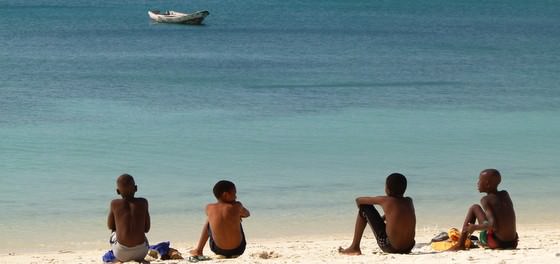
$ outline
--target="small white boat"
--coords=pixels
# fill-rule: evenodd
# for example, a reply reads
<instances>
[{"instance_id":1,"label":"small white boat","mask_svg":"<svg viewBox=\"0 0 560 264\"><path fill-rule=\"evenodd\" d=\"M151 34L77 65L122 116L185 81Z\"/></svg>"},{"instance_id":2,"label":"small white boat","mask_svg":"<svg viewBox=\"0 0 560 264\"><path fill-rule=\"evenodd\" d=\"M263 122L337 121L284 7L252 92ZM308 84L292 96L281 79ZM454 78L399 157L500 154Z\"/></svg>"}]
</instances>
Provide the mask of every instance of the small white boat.
<instances>
[{"instance_id":1,"label":"small white boat","mask_svg":"<svg viewBox=\"0 0 560 264\"><path fill-rule=\"evenodd\" d=\"M209 12L205 10L201 11L197 11L193 13L183 13L175 11L169 10L170 11L161 12L158 10L148 10L149 17L153 20L157 22L166 23L176 23L197 25L201 24L205 17L209 15Z\"/></svg>"}]
</instances>

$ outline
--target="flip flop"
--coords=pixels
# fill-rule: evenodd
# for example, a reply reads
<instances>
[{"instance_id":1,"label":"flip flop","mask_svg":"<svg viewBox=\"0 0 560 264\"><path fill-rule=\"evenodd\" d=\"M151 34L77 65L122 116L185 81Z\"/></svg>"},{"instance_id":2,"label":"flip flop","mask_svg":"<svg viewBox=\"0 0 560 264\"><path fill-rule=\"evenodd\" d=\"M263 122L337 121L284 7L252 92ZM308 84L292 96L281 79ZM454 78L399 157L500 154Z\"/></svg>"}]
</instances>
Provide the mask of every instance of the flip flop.
<instances>
[{"instance_id":1,"label":"flip flop","mask_svg":"<svg viewBox=\"0 0 560 264\"><path fill-rule=\"evenodd\" d=\"M432 237L431 242L438 242L448 240L449 238L448 232L441 232L441 233L437 235L433 238Z\"/></svg>"},{"instance_id":2,"label":"flip flop","mask_svg":"<svg viewBox=\"0 0 560 264\"><path fill-rule=\"evenodd\" d=\"M201 261L207 261L212 259L211 257L207 256L200 255L198 256L190 256L188 259L189 262L194 263Z\"/></svg>"}]
</instances>

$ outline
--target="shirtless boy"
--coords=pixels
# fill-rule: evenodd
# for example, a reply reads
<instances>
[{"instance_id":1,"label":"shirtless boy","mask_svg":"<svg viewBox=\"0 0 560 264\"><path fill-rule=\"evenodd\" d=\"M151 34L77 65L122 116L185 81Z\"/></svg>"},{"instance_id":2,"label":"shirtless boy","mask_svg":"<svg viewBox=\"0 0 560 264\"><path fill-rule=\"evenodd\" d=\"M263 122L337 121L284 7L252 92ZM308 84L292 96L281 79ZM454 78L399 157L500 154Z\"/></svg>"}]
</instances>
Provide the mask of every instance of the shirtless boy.
<instances>
[{"instance_id":1,"label":"shirtless boy","mask_svg":"<svg viewBox=\"0 0 560 264\"><path fill-rule=\"evenodd\" d=\"M381 250L387 253L409 253L415 244L415 228L416 222L415 211L411 197L403 197L407 184L406 178L402 174L396 173L387 176L385 190L387 196L365 197L360 197L355 200L359 209L357 216L352 244L347 249L339 248L340 254L353 255L361 255L360 243L365 229L369 222ZM374 205L381 206L385 215L382 217L375 208Z\"/></svg>"},{"instance_id":2,"label":"shirtless boy","mask_svg":"<svg viewBox=\"0 0 560 264\"><path fill-rule=\"evenodd\" d=\"M206 207L207 221L204 226L202 232L199 242L196 248L190 251L191 256L202 256L204 247L208 239L210 248L215 254L224 256L228 258L239 256L243 254L245 250L246 244L245 236L241 224L241 219L251 216L249 212L237 199L235 186L232 182L223 180L216 183L213 189L213 193L217 200L217 203L208 204Z\"/></svg>"},{"instance_id":3,"label":"shirtless boy","mask_svg":"<svg viewBox=\"0 0 560 264\"><path fill-rule=\"evenodd\" d=\"M471 206L466 216L458 244L450 250L458 250L465 249L465 241L475 230L483 230L487 232L487 247L494 249L500 248L503 249L516 249L518 241L518 236L516 232L516 219L512 201L507 191L498 191L497 187L501 181L501 176L498 170L494 169L488 169L481 171L477 185L480 193L487 193L481 200L481 205L476 204ZM478 220L478 224L474 223Z\"/></svg>"},{"instance_id":4,"label":"shirtless boy","mask_svg":"<svg viewBox=\"0 0 560 264\"><path fill-rule=\"evenodd\" d=\"M137 190L133 177L127 174L123 174L117 178L117 194L121 195L122 199L116 199L112 200L108 217L108 228L113 231L111 241L113 253L117 260L122 262L131 261L143 262L148 250L148 242L145 235L150 229L150 216L148 210L148 203L146 199L142 198L135 198L134 195Z\"/></svg>"}]
</instances>

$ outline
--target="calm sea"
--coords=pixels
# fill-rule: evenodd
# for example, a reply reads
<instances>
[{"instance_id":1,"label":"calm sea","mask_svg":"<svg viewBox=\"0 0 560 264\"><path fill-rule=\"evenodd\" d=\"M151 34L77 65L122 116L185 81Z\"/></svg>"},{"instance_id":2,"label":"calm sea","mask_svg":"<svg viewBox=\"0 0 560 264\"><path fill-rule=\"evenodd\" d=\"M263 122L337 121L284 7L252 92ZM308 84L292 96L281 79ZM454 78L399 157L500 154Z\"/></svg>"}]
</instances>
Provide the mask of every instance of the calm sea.
<instances>
[{"instance_id":1,"label":"calm sea","mask_svg":"<svg viewBox=\"0 0 560 264\"><path fill-rule=\"evenodd\" d=\"M249 238L307 235L351 234L355 213L354 197L383 194L385 176L396 171L404 173L410 182L407 194L415 199L419 228L460 226L467 207L481 199L475 187L479 170L495 166L504 173L501 187L509 191L516 207L519 224L559 222L560 191L560 3L556 1L482 1L256 0L234 1L212 0L122 0L116 1L0 0L0 235L0 251L103 247L107 241L106 216L110 200L116 197L115 178L126 171L136 177L140 195L149 199L153 225L149 240L195 242L204 220L203 205L214 200L210 190L217 180L230 179L237 184L239 198L253 213L244 223ZM149 22L147 9L210 10L204 26L163 25Z\"/></svg>"}]
</instances>

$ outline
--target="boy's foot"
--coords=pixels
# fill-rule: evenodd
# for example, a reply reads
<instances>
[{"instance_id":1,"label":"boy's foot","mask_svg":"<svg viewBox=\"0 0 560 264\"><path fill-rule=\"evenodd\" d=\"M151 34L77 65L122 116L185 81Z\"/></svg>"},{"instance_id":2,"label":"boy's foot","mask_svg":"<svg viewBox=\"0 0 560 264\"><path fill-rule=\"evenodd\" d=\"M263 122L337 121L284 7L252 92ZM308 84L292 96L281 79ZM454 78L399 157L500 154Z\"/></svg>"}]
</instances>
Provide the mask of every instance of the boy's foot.
<instances>
[{"instance_id":1,"label":"boy's foot","mask_svg":"<svg viewBox=\"0 0 560 264\"><path fill-rule=\"evenodd\" d=\"M190 250L189 253L191 256L202 256L203 254L204 253L200 250L194 249L192 250Z\"/></svg>"},{"instance_id":2,"label":"boy's foot","mask_svg":"<svg viewBox=\"0 0 560 264\"><path fill-rule=\"evenodd\" d=\"M455 245L446 250L447 251L456 251L465 250L465 248L460 246L459 244L455 244Z\"/></svg>"},{"instance_id":3,"label":"boy's foot","mask_svg":"<svg viewBox=\"0 0 560 264\"><path fill-rule=\"evenodd\" d=\"M362 254L360 249L356 249L352 248L343 249L342 247L339 247L338 251L340 254L349 255L360 255Z\"/></svg>"}]
</instances>

